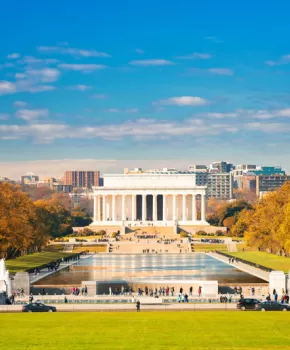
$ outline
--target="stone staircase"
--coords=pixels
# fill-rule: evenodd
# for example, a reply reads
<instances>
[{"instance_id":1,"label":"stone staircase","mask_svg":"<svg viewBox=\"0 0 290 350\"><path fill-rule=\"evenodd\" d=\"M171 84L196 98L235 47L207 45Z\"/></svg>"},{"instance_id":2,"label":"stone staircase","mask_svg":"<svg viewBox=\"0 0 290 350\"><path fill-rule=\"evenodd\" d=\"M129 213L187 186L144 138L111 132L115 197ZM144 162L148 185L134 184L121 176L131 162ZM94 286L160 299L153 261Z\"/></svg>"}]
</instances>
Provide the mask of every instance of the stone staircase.
<instances>
[{"instance_id":1,"label":"stone staircase","mask_svg":"<svg viewBox=\"0 0 290 350\"><path fill-rule=\"evenodd\" d=\"M74 244L70 243L69 244L65 244L63 250L63 252L71 253L72 252L74 248Z\"/></svg>"},{"instance_id":2,"label":"stone staircase","mask_svg":"<svg viewBox=\"0 0 290 350\"><path fill-rule=\"evenodd\" d=\"M155 240L148 240L145 239L137 241L127 242L118 241L110 244L109 249L109 253L120 254L149 254L180 253L190 253L190 246L187 241L182 243L179 241L175 241L171 243L167 244L163 243L159 243Z\"/></svg>"},{"instance_id":3,"label":"stone staircase","mask_svg":"<svg viewBox=\"0 0 290 350\"><path fill-rule=\"evenodd\" d=\"M237 252L238 250L236 245L237 244L233 242L229 242L227 245L228 252Z\"/></svg>"}]
</instances>

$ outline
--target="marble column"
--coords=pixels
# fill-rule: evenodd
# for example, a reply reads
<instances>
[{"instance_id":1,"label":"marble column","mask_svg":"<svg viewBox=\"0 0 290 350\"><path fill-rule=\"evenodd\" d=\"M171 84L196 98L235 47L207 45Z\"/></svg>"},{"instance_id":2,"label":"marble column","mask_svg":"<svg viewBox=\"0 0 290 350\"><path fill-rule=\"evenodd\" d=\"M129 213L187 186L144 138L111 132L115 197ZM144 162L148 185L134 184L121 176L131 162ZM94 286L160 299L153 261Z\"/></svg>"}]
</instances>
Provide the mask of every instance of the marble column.
<instances>
[{"instance_id":1,"label":"marble column","mask_svg":"<svg viewBox=\"0 0 290 350\"><path fill-rule=\"evenodd\" d=\"M136 196L134 195L132 195L132 221L135 221L136 220L135 216L136 218Z\"/></svg>"},{"instance_id":2,"label":"marble column","mask_svg":"<svg viewBox=\"0 0 290 350\"><path fill-rule=\"evenodd\" d=\"M206 221L206 198L204 194L202 194L201 197L201 221Z\"/></svg>"},{"instance_id":3,"label":"marble column","mask_svg":"<svg viewBox=\"0 0 290 350\"><path fill-rule=\"evenodd\" d=\"M98 219L98 214L97 210L98 210L97 204L98 198L95 194L94 196L94 221L95 223Z\"/></svg>"},{"instance_id":4,"label":"marble column","mask_svg":"<svg viewBox=\"0 0 290 350\"><path fill-rule=\"evenodd\" d=\"M157 221L157 195L153 194L153 221Z\"/></svg>"},{"instance_id":5,"label":"marble column","mask_svg":"<svg viewBox=\"0 0 290 350\"><path fill-rule=\"evenodd\" d=\"M125 202L126 196L124 195L122 195L122 221L125 221L126 220L125 213Z\"/></svg>"},{"instance_id":6,"label":"marble column","mask_svg":"<svg viewBox=\"0 0 290 350\"><path fill-rule=\"evenodd\" d=\"M116 214L115 216L116 212L116 195L112 195L112 221L116 221Z\"/></svg>"},{"instance_id":7,"label":"marble column","mask_svg":"<svg viewBox=\"0 0 290 350\"><path fill-rule=\"evenodd\" d=\"M163 197L163 221L166 221L167 219L167 215L165 214L167 214L166 199L166 194L164 194Z\"/></svg>"},{"instance_id":8,"label":"marble column","mask_svg":"<svg viewBox=\"0 0 290 350\"><path fill-rule=\"evenodd\" d=\"M194 193L192 196L192 221L196 221L197 217L196 212L196 196Z\"/></svg>"},{"instance_id":9,"label":"marble column","mask_svg":"<svg viewBox=\"0 0 290 350\"><path fill-rule=\"evenodd\" d=\"M106 205L106 195L104 195L103 198L103 214L102 221L106 221L107 220Z\"/></svg>"},{"instance_id":10,"label":"marble column","mask_svg":"<svg viewBox=\"0 0 290 350\"><path fill-rule=\"evenodd\" d=\"M183 194L183 201L182 205L183 203L182 216L182 220L185 221L186 221L186 196L187 195Z\"/></svg>"},{"instance_id":11,"label":"marble column","mask_svg":"<svg viewBox=\"0 0 290 350\"><path fill-rule=\"evenodd\" d=\"M96 198L98 198L97 201L98 202L97 207L98 214L97 215L97 221L101 221L101 197L100 195Z\"/></svg>"},{"instance_id":12,"label":"marble column","mask_svg":"<svg viewBox=\"0 0 290 350\"><path fill-rule=\"evenodd\" d=\"M146 221L146 195L144 194L142 194L142 221Z\"/></svg>"},{"instance_id":13,"label":"marble column","mask_svg":"<svg viewBox=\"0 0 290 350\"><path fill-rule=\"evenodd\" d=\"M176 194L174 194L173 197L172 212L172 218L175 222L176 220Z\"/></svg>"}]
</instances>

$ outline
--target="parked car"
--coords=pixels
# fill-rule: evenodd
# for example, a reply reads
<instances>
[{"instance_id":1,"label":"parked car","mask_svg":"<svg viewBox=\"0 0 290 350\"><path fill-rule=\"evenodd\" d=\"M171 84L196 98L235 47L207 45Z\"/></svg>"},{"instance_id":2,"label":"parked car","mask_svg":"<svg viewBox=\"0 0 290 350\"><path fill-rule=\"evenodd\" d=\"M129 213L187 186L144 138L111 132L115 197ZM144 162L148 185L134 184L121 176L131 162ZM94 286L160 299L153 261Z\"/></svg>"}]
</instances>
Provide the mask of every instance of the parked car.
<instances>
[{"instance_id":1,"label":"parked car","mask_svg":"<svg viewBox=\"0 0 290 350\"><path fill-rule=\"evenodd\" d=\"M38 302L33 302L35 303L30 303L23 306L22 308L22 312L57 312L56 307L47 305L42 304L44 303Z\"/></svg>"},{"instance_id":2,"label":"parked car","mask_svg":"<svg viewBox=\"0 0 290 350\"><path fill-rule=\"evenodd\" d=\"M290 311L290 305L286 304L283 304L279 302L271 301L267 301L260 303L256 308L257 311Z\"/></svg>"},{"instance_id":3,"label":"parked car","mask_svg":"<svg viewBox=\"0 0 290 350\"><path fill-rule=\"evenodd\" d=\"M258 305L262 302L257 299L251 298L242 298L244 299L240 299L237 304L237 308L243 311L246 310L255 310L257 305Z\"/></svg>"}]
</instances>

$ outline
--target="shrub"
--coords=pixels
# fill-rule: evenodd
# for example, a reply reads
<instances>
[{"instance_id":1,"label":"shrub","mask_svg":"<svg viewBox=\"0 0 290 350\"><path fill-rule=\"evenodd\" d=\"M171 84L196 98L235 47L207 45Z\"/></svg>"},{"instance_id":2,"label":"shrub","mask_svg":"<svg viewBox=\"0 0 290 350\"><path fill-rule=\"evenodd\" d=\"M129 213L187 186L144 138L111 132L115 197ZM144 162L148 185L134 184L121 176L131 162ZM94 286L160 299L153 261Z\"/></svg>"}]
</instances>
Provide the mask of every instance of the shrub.
<instances>
[{"instance_id":1,"label":"shrub","mask_svg":"<svg viewBox=\"0 0 290 350\"><path fill-rule=\"evenodd\" d=\"M106 235L106 231L104 230L100 230L102 231L99 231L95 234L97 235L101 235L102 236Z\"/></svg>"},{"instance_id":2,"label":"shrub","mask_svg":"<svg viewBox=\"0 0 290 350\"><path fill-rule=\"evenodd\" d=\"M111 236L112 238L116 238L118 235L118 233L117 232L113 232Z\"/></svg>"},{"instance_id":3,"label":"shrub","mask_svg":"<svg viewBox=\"0 0 290 350\"><path fill-rule=\"evenodd\" d=\"M188 233L184 231L180 231L180 236L181 238L185 238L188 237Z\"/></svg>"},{"instance_id":4,"label":"shrub","mask_svg":"<svg viewBox=\"0 0 290 350\"><path fill-rule=\"evenodd\" d=\"M87 242L87 240L83 239L76 238L75 241L78 242Z\"/></svg>"},{"instance_id":5,"label":"shrub","mask_svg":"<svg viewBox=\"0 0 290 350\"><path fill-rule=\"evenodd\" d=\"M208 235L207 232L206 232L202 230L199 231L198 232L197 230L196 235L201 236L207 236Z\"/></svg>"},{"instance_id":6,"label":"shrub","mask_svg":"<svg viewBox=\"0 0 290 350\"><path fill-rule=\"evenodd\" d=\"M224 236L224 232L220 230L217 230L215 234L217 236Z\"/></svg>"}]
</instances>

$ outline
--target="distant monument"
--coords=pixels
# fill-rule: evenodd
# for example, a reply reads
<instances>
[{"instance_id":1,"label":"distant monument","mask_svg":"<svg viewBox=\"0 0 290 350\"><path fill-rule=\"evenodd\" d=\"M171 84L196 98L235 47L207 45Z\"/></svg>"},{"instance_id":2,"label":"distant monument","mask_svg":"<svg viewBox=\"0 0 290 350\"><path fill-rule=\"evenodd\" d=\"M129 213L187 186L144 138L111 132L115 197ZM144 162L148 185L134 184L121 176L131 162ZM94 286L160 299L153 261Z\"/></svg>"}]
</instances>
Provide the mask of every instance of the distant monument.
<instances>
[{"instance_id":1,"label":"distant monument","mask_svg":"<svg viewBox=\"0 0 290 350\"><path fill-rule=\"evenodd\" d=\"M12 285L8 270L7 271L4 259L1 259L0 262L0 292L6 292L7 296L11 296L12 294Z\"/></svg>"}]
</instances>

